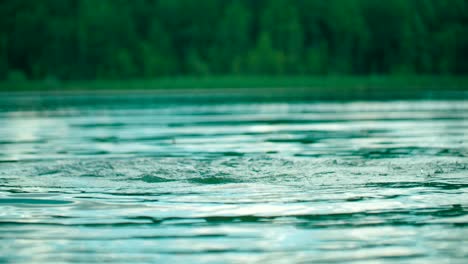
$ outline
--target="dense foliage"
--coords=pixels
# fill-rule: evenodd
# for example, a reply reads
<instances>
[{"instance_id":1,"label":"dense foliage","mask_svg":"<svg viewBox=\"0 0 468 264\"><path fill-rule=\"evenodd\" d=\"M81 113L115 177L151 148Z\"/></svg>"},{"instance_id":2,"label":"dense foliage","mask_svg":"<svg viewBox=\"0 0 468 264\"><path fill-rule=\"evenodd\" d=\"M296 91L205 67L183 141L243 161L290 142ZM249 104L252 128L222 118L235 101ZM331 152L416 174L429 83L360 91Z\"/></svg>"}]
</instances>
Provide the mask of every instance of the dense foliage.
<instances>
[{"instance_id":1,"label":"dense foliage","mask_svg":"<svg viewBox=\"0 0 468 264\"><path fill-rule=\"evenodd\" d=\"M184 75L315 74L468 74L468 0L395 0L387 1L365 0L84 0L2 0L0 4L0 79L34 79L54 78L66 80L73 79L97 79L152 78L160 76Z\"/></svg>"}]
</instances>

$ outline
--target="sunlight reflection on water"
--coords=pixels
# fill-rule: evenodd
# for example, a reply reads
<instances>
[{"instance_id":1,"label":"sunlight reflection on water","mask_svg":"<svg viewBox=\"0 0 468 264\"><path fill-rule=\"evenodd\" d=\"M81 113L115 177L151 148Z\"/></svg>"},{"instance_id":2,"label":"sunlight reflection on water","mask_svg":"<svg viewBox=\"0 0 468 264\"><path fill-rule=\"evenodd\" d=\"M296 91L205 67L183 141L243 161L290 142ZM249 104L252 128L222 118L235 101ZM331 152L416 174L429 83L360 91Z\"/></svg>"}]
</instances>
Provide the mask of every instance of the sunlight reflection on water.
<instances>
[{"instance_id":1,"label":"sunlight reflection on water","mask_svg":"<svg viewBox=\"0 0 468 264\"><path fill-rule=\"evenodd\" d=\"M468 258L467 170L468 166L468 104L464 101L309 102L225 102L188 100L178 103L134 96L123 100L110 96L105 100L84 97L42 98L34 101L5 96L0 101L0 261L17 263L46 262L175 262L214 263L221 262L379 262L384 263L412 261L418 263L439 262L464 263Z\"/></svg>"}]
</instances>

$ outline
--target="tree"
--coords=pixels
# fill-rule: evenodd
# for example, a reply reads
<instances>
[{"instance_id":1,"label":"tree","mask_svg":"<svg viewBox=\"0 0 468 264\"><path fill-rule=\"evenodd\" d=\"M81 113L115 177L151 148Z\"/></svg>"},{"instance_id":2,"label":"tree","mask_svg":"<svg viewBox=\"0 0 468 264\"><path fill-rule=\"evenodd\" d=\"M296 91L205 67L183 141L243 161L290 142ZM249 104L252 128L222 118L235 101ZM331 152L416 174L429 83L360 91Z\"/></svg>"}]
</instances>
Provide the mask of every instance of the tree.
<instances>
[{"instance_id":1,"label":"tree","mask_svg":"<svg viewBox=\"0 0 468 264\"><path fill-rule=\"evenodd\" d=\"M364 65L365 53L369 44L368 27L367 29L363 16L360 1L352 0L331 0L324 11L325 16L323 20L324 22L325 36L328 41L329 59L330 67L334 73L349 74L357 74L365 72Z\"/></svg>"},{"instance_id":2,"label":"tree","mask_svg":"<svg viewBox=\"0 0 468 264\"><path fill-rule=\"evenodd\" d=\"M249 11L241 1L232 1L225 9L224 15L219 24L218 29L215 33L216 36L215 45L212 50L211 56L214 66L214 72L219 73L226 74L231 72L236 74L240 72L239 66L241 58L246 56L250 43L250 32L252 25L251 13Z\"/></svg>"},{"instance_id":3,"label":"tree","mask_svg":"<svg viewBox=\"0 0 468 264\"><path fill-rule=\"evenodd\" d=\"M276 74L284 74L285 57L283 53L274 49L270 36L266 31L260 35L256 48L249 53L247 61L247 65L248 73L255 74L269 75Z\"/></svg>"},{"instance_id":4,"label":"tree","mask_svg":"<svg viewBox=\"0 0 468 264\"><path fill-rule=\"evenodd\" d=\"M151 17L148 23L150 24L146 39L141 41L138 59L144 77L149 78L168 75L173 75L177 73L177 60L170 35L160 22L157 17Z\"/></svg>"},{"instance_id":5,"label":"tree","mask_svg":"<svg viewBox=\"0 0 468 264\"><path fill-rule=\"evenodd\" d=\"M268 4L264 12L261 17L261 30L269 35L272 41L273 48L281 52L285 57L285 64L284 69L286 73L292 74L301 72L300 54L303 54L304 47L303 46L304 41L303 30L299 19L299 15L295 5L286 0L273 0L268 2Z\"/></svg>"},{"instance_id":6,"label":"tree","mask_svg":"<svg viewBox=\"0 0 468 264\"><path fill-rule=\"evenodd\" d=\"M388 1L362 0L224 0L206 0L202 1L186 0L20 0L2 0L0 6L0 78L6 79L10 71L16 79L100 79L152 78L161 76L223 74L392 74L468 74L468 0L394 0Z\"/></svg>"},{"instance_id":7,"label":"tree","mask_svg":"<svg viewBox=\"0 0 468 264\"><path fill-rule=\"evenodd\" d=\"M381 2L370 0L365 0L363 8L364 16L369 33L371 45L368 50L366 63L367 67L366 72L385 74L390 74L402 65L407 63L408 49L409 24L410 10L409 5L407 0L396 0Z\"/></svg>"},{"instance_id":8,"label":"tree","mask_svg":"<svg viewBox=\"0 0 468 264\"><path fill-rule=\"evenodd\" d=\"M7 43L7 39L5 35L0 35L0 80L2 80L6 79L8 72L8 60Z\"/></svg>"}]
</instances>

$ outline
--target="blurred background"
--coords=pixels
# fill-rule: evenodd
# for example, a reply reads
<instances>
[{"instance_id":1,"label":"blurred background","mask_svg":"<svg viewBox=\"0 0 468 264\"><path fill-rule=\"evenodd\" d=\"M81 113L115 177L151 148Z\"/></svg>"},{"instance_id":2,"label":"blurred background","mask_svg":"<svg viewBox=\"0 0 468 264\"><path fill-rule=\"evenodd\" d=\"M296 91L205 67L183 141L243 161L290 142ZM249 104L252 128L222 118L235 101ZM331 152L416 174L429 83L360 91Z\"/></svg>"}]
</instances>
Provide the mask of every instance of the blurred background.
<instances>
[{"instance_id":1,"label":"blurred background","mask_svg":"<svg viewBox=\"0 0 468 264\"><path fill-rule=\"evenodd\" d=\"M463 75L468 74L468 0L399 0L385 1L363 0L255 0L206 0L202 1L186 0L42 0L2 0L0 6L0 80L14 82L32 80L65 81L70 80L110 80L151 79L165 77L183 76L312 75Z\"/></svg>"}]
</instances>

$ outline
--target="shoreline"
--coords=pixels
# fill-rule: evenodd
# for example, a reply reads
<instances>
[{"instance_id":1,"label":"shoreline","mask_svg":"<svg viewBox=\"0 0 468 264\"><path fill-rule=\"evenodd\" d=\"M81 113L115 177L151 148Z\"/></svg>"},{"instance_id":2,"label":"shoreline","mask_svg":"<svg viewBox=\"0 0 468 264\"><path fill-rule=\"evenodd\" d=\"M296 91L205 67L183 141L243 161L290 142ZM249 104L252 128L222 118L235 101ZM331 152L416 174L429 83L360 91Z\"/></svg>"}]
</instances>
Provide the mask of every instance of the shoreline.
<instances>
[{"instance_id":1,"label":"shoreline","mask_svg":"<svg viewBox=\"0 0 468 264\"><path fill-rule=\"evenodd\" d=\"M66 82L52 81L0 82L0 94L23 95L61 95L65 96L86 95L122 95L135 94L174 97L182 96L189 97L217 96L224 97L232 96L237 97L279 98L330 99L366 99L379 98L383 99L402 98L421 98L441 96L468 98L468 76L327 76L323 77L313 76L221 76L217 77L184 77L164 78L148 80L110 80L70 81Z\"/></svg>"}]
</instances>

